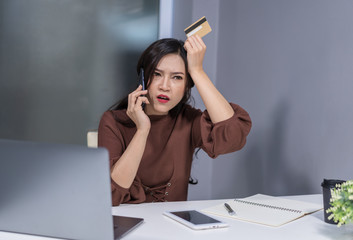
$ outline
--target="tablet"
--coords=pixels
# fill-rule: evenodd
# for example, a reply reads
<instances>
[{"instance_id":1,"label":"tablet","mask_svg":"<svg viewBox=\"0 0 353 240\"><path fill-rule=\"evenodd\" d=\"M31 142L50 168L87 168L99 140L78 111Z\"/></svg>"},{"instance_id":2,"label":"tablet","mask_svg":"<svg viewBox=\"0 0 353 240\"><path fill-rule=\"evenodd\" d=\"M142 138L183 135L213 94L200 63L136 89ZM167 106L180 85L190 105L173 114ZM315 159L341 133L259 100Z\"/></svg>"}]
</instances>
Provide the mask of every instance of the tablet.
<instances>
[{"instance_id":1,"label":"tablet","mask_svg":"<svg viewBox=\"0 0 353 240\"><path fill-rule=\"evenodd\" d=\"M164 212L164 215L169 217L195 230L210 229L228 227L229 225L216 219L215 219L195 210L188 210L184 211L177 211L169 212L171 211Z\"/></svg>"}]
</instances>

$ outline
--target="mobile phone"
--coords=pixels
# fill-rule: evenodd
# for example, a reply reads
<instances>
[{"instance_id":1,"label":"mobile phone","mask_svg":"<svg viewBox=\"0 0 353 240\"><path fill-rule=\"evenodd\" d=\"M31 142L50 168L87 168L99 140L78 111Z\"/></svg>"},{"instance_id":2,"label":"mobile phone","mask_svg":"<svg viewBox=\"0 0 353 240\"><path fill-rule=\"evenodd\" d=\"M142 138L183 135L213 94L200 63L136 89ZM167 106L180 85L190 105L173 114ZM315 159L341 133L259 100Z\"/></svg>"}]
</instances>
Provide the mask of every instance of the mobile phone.
<instances>
[{"instance_id":1,"label":"mobile phone","mask_svg":"<svg viewBox=\"0 0 353 240\"><path fill-rule=\"evenodd\" d=\"M170 211L164 212L164 215L169 217L179 222L192 229L197 230L207 229L222 228L230 226L226 223L206 215L198 211L194 210L187 210L185 211Z\"/></svg>"},{"instance_id":2,"label":"mobile phone","mask_svg":"<svg viewBox=\"0 0 353 240\"><path fill-rule=\"evenodd\" d=\"M138 84L141 85L142 85L142 90L145 90L144 74L144 72L143 68L140 68L139 79Z\"/></svg>"},{"instance_id":3,"label":"mobile phone","mask_svg":"<svg viewBox=\"0 0 353 240\"><path fill-rule=\"evenodd\" d=\"M142 85L142 90L145 90L144 74L144 72L143 68L140 68L140 70L138 78L138 84L141 85ZM142 109L144 109L145 105L145 103L142 103Z\"/></svg>"}]
</instances>

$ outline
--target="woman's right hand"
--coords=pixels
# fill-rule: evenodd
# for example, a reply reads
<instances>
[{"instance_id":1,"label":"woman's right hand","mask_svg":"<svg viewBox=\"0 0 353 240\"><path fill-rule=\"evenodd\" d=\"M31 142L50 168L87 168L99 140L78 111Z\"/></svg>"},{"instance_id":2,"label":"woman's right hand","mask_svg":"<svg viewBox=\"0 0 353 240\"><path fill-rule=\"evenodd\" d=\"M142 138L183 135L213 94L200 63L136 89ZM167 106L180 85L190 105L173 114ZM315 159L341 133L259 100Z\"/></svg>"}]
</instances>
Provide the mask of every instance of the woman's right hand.
<instances>
[{"instance_id":1,"label":"woman's right hand","mask_svg":"<svg viewBox=\"0 0 353 240\"><path fill-rule=\"evenodd\" d=\"M150 120L148 116L145 113L142 107L142 103L149 104L148 98L143 95L147 95L148 90L142 90L142 86L140 84L137 89L129 94L128 97L128 101L127 114L135 124L137 128L137 130L142 130L149 131L151 126Z\"/></svg>"}]
</instances>

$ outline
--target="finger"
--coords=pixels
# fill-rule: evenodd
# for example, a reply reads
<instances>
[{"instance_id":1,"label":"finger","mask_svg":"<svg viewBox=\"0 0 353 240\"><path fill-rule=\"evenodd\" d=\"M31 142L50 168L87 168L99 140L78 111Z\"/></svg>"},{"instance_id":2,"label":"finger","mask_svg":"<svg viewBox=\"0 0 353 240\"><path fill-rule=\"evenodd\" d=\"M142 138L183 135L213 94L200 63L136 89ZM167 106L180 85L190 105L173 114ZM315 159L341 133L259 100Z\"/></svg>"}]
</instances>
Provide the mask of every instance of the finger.
<instances>
[{"instance_id":1,"label":"finger","mask_svg":"<svg viewBox=\"0 0 353 240\"><path fill-rule=\"evenodd\" d=\"M136 110L140 110L142 109L142 105L143 103L147 104L151 104L150 103L146 97L140 96L142 97L138 97L136 101L135 107L134 107L136 112Z\"/></svg>"},{"instance_id":2,"label":"finger","mask_svg":"<svg viewBox=\"0 0 353 240\"><path fill-rule=\"evenodd\" d=\"M143 103L150 104L150 103L147 97L141 96L137 99L136 105L139 106Z\"/></svg>"},{"instance_id":3,"label":"finger","mask_svg":"<svg viewBox=\"0 0 353 240\"><path fill-rule=\"evenodd\" d=\"M142 86L140 84L139 86L135 91L131 92L128 96L128 110L130 110L130 111L135 107L136 101L139 96L147 94L148 91L146 90L141 91Z\"/></svg>"},{"instance_id":4,"label":"finger","mask_svg":"<svg viewBox=\"0 0 353 240\"><path fill-rule=\"evenodd\" d=\"M130 111L134 108L135 102L133 99L134 99L133 97L133 93L130 93L128 96L128 103L127 110Z\"/></svg>"},{"instance_id":5,"label":"finger","mask_svg":"<svg viewBox=\"0 0 353 240\"><path fill-rule=\"evenodd\" d=\"M142 85L140 83L137 88L132 92L130 93L133 93L141 90L142 89Z\"/></svg>"},{"instance_id":6,"label":"finger","mask_svg":"<svg viewBox=\"0 0 353 240\"><path fill-rule=\"evenodd\" d=\"M195 52L196 50L197 52L197 48L195 47L193 42L191 42L193 41L189 39L189 41L185 44L186 48L186 51L191 54Z\"/></svg>"},{"instance_id":7,"label":"finger","mask_svg":"<svg viewBox=\"0 0 353 240\"><path fill-rule=\"evenodd\" d=\"M189 51L193 48L192 47L190 43L188 40L186 40L184 45L184 49L187 51Z\"/></svg>"},{"instance_id":8,"label":"finger","mask_svg":"<svg viewBox=\"0 0 353 240\"><path fill-rule=\"evenodd\" d=\"M200 51L202 51L204 48L204 44L201 37L199 35L195 35L193 41L194 39L195 48L196 48Z\"/></svg>"},{"instance_id":9,"label":"finger","mask_svg":"<svg viewBox=\"0 0 353 240\"><path fill-rule=\"evenodd\" d=\"M203 48L206 48L206 46L202 38L198 35L197 36L196 34L195 39L199 45Z\"/></svg>"},{"instance_id":10,"label":"finger","mask_svg":"<svg viewBox=\"0 0 353 240\"><path fill-rule=\"evenodd\" d=\"M194 47L196 46L196 36L194 35L192 36L190 36L189 39L190 42L193 48Z\"/></svg>"},{"instance_id":11,"label":"finger","mask_svg":"<svg viewBox=\"0 0 353 240\"><path fill-rule=\"evenodd\" d=\"M194 36L191 36L189 40L190 42L190 44L193 50L197 51L201 49L201 46L198 42L196 38L197 34L196 36L192 35Z\"/></svg>"},{"instance_id":12,"label":"finger","mask_svg":"<svg viewBox=\"0 0 353 240\"><path fill-rule=\"evenodd\" d=\"M148 92L148 90L142 90L140 91L141 95L146 95Z\"/></svg>"},{"instance_id":13,"label":"finger","mask_svg":"<svg viewBox=\"0 0 353 240\"><path fill-rule=\"evenodd\" d=\"M146 96L148 92L148 90L142 90L144 91L139 91L132 94L132 99L131 99L136 105L137 100L141 98L146 98Z\"/></svg>"},{"instance_id":14,"label":"finger","mask_svg":"<svg viewBox=\"0 0 353 240\"><path fill-rule=\"evenodd\" d=\"M136 103L135 104L134 109L139 108L141 108L142 102L141 98L140 97L136 99Z\"/></svg>"},{"instance_id":15,"label":"finger","mask_svg":"<svg viewBox=\"0 0 353 240\"><path fill-rule=\"evenodd\" d=\"M142 87L140 84L135 90L128 95L128 107L133 105L136 101L136 93L137 95L140 90L141 92Z\"/></svg>"},{"instance_id":16,"label":"finger","mask_svg":"<svg viewBox=\"0 0 353 240\"><path fill-rule=\"evenodd\" d=\"M131 98L131 100L135 100L135 102L137 98L143 95L146 95L148 92L148 90L136 90L130 94Z\"/></svg>"}]
</instances>

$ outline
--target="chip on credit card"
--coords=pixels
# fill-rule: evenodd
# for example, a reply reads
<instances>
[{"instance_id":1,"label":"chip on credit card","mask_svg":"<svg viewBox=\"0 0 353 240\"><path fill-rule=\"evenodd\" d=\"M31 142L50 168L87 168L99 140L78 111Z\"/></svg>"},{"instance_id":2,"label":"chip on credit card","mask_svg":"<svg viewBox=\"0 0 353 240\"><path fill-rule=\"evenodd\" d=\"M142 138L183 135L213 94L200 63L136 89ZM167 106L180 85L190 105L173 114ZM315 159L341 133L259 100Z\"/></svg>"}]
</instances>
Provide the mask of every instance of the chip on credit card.
<instances>
[{"instance_id":1,"label":"chip on credit card","mask_svg":"<svg viewBox=\"0 0 353 240\"><path fill-rule=\"evenodd\" d=\"M212 30L208 22L204 16L188 27L184 30L184 31L188 38L189 37L195 34L199 35L201 37L205 36L207 34L212 31Z\"/></svg>"}]
</instances>

